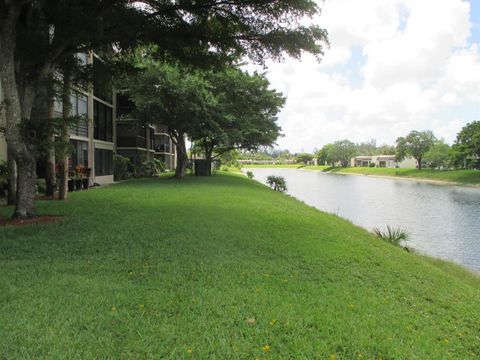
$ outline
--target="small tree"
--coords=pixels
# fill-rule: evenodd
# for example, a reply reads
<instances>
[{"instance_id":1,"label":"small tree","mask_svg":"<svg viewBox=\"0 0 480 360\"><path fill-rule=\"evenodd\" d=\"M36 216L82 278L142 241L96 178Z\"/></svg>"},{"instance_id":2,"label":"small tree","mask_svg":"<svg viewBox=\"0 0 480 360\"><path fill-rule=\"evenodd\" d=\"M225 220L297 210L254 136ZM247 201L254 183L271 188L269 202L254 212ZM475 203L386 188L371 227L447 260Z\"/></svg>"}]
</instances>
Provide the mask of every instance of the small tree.
<instances>
[{"instance_id":1,"label":"small tree","mask_svg":"<svg viewBox=\"0 0 480 360\"><path fill-rule=\"evenodd\" d=\"M416 159L418 165L418 169L421 170L422 168L422 161L424 156L433 146L436 140L434 134L430 131L412 131L405 137L399 137L396 141L396 156L397 160L403 160L407 156L411 156Z\"/></svg>"},{"instance_id":2,"label":"small tree","mask_svg":"<svg viewBox=\"0 0 480 360\"><path fill-rule=\"evenodd\" d=\"M275 191L284 192L287 190L286 182L284 178L280 176L273 176L273 175L267 177L267 184L272 187Z\"/></svg>"}]
</instances>

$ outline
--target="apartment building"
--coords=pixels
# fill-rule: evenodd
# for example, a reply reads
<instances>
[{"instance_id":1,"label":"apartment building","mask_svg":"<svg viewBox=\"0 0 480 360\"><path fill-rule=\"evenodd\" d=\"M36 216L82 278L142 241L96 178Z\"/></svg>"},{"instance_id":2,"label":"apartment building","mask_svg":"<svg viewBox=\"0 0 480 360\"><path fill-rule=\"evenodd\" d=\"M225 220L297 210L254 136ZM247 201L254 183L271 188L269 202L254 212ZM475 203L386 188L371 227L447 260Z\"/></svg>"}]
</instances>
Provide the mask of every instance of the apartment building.
<instances>
[{"instance_id":1,"label":"apartment building","mask_svg":"<svg viewBox=\"0 0 480 360\"><path fill-rule=\"evenodd\" d=\"M81 121L70 129L70 141L73 151L69 161L72 169L81 164L91 169L89 184L104 184L113 182L113 155L115 151L116 127L116 108L115 99L112 87L102 79L102 71L103 63L95 54L77 54L80 63L92 64L95 70L95 76L92 84L86 87L78 86L73 87L71 96L72 116L82 116L85 120ZM7 157L7 148L4 136L0 135L0 159L6 161ZM54 103L54 116L62 116L62 103L56 99ZM40 163L40 173L42 172Z\"/></svg>"},{"instance_id":2,"label":"apartment building","mask_svg":"<svg viewBox=\"0 0 480 360\"><path fill-rule=\"evenodd\" d=\"M401 161L397 161L395 155L377 155L373 156L357 156L351 159L351 167L368 167L391 168L416 168L417 164L415 159L411 157L406 158Z\"/></svg>"},{"instance_id":3,"label":"apartment building","mask_svg":"<svg viewBox=\"0 0 480 360\"><path fill-rule=\"evenodd\" d=\"M125 95L117 94L116 99L118 118L116 124L116 132L117 136L116 141L116 153L129 158L133 164L138 165L147 160L154 158L160 159L164 162L167 169L172 170L176 167L176 160L175 147L167 131L167 127L161 125L143 124L128 117L135 106Z\"/></svg>"}]
</instances>

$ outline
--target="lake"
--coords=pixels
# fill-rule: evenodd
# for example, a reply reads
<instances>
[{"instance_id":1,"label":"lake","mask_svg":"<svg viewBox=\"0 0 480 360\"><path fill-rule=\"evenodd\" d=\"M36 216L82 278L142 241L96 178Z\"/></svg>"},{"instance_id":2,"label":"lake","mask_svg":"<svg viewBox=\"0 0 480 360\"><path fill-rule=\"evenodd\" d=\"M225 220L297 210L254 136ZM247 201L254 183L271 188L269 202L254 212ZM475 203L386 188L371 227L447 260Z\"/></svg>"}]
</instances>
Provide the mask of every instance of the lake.
<instances>
[{"instance_id":1,"label":"lake","mask_svg":"<svg viewBox=\"0 0 480 360\"><path fill-rule=\"evenodd\" d=\"M480 271L480 189L449 185L439 185L409 180L323 173L322 172L293 169L253 168L248 170L253 172L256 180L266 183L266 177L270 175L283 176L286 180L288 189L287 193L302 201L323 211L333 213L369 230L378 227L385 231L387 225L406 229L410 236L408 246L428 255L454 261L476 271Z\"/></svg>"}]
</instances>

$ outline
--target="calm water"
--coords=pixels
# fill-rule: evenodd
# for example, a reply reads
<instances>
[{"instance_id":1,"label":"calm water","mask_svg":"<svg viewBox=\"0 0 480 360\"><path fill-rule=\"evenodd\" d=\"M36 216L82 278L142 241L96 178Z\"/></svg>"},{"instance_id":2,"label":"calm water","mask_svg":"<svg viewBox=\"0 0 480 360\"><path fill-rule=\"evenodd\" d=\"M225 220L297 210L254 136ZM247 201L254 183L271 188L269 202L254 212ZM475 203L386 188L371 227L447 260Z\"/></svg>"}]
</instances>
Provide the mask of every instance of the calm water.
<instances>
[{"instance_id":1,"label":"calm water","mask_svg":"<svg viewBox=\"0 0 480 360\"><path fill-rule=\"evenodd\" d=\"M255 174L255 179L264 183L268 175L282 175L286 180L289 194L304 202L321 210L333 213L350 220L357 225L370 229L377 227L384 229L387 225L405 228L410 234L409 246L429 255L455 261L476 271L480 271L480 189L455 186L435 185L407 180L397 180L358 176L331 174L291 169L248 169Z\"/></svg>"}]
</instances>

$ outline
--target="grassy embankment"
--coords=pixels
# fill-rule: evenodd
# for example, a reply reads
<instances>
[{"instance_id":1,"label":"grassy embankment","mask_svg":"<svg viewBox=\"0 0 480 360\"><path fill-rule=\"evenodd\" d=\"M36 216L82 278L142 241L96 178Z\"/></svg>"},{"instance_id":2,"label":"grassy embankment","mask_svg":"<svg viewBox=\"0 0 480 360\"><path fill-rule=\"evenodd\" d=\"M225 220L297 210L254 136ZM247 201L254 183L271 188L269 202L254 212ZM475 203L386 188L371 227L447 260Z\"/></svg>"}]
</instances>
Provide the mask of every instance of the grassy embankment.
<instances>
[{"instance_id":1,"label":"grassy embankment","mask_svg":"<svg viewBox=\"0 0 480 360\"><path fill-rule=\"evenodd\" d=\"M242 176L220 175L212 178L189 178L181 182L164 179L131 181L99 189L73 193L67 203L38 201L40 214L63 214L67 217L60 223L0 229L0 335L0 354L5 358L130 358L265 359L269 358L340 359L478 359L480 355L480 280L461 268L436 262L430 261L382 242L366 231L332 215L325 214ZM1 207L0 215L9 216L11 208Z\"/></svg>"}]
</instances>

